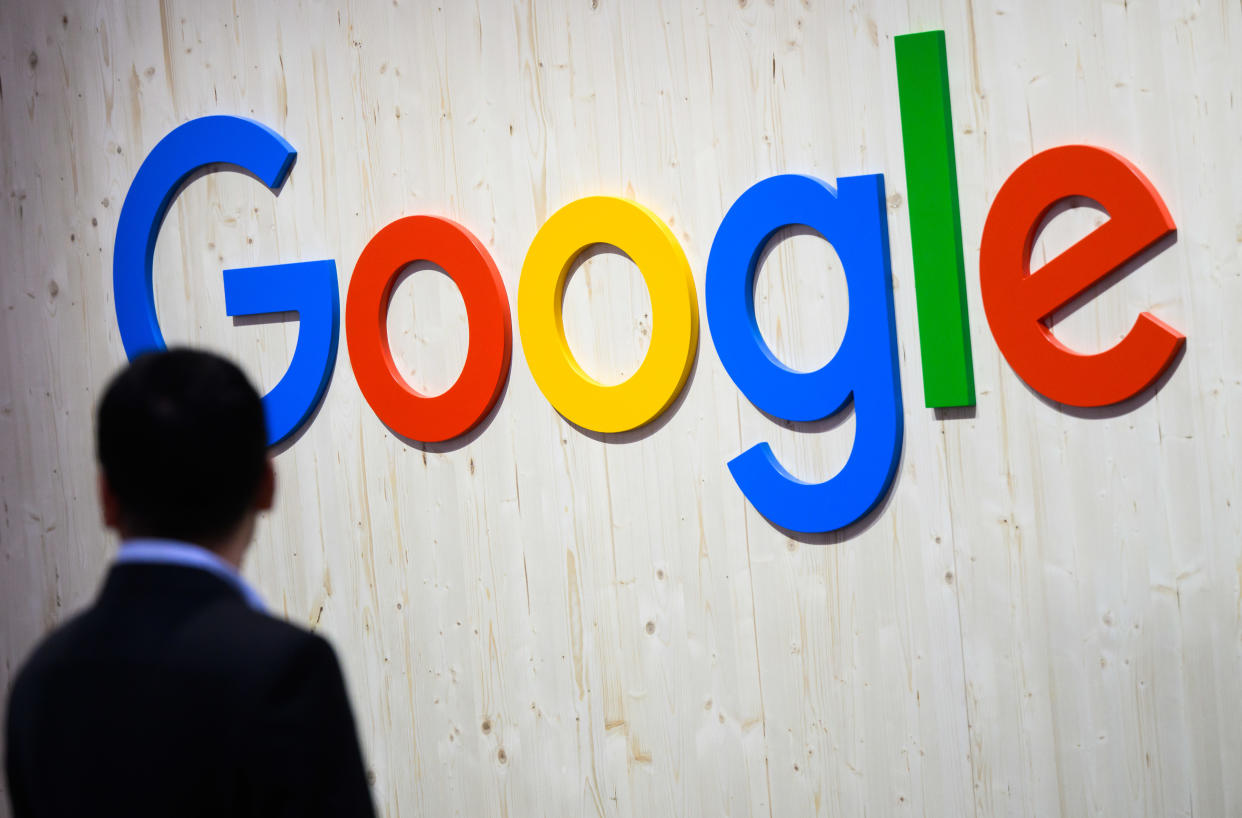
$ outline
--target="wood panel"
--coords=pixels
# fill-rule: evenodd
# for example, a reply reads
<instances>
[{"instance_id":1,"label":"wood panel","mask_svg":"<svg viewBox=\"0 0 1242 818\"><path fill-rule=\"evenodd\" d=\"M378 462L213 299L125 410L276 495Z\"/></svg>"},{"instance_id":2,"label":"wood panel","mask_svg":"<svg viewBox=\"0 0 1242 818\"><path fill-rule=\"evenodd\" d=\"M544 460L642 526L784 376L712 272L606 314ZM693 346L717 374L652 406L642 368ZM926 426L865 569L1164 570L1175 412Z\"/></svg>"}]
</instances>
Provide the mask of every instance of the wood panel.
<instances>
[{"instance_id":1,"label":"wood panel","mask_svg":"<svg viewBox=\"0 0 1242 818\"><path fill-rule=\"evenodd\" d=\"M334 258L343 292L365 241L391 219L418 212L447 216L471 228L494 255L513 301L524 252L537 228L562 204L592 193L632 197L661 215L684 245L702 298L707 252L724 211L750 184L773 173L885 174L906 427L899 475L881 510L840 535L791 539L746 505L724 461L764 439L797 476L823 480L844 464L854 421L778 425L742 398L719 364L706 320L691 381L673 409L647 428L618 436L588 434L561 419L537 389L516 342L512 374L499 408L465 440L425 447L393 437L360 397L345 345L315 421L279 452L280 504L260 530L245 570L278 612L329 635L341 654L384 815L1236 815L1242 806L1242 535L1235 426L1242 403L1242 349L1234 318L1242 306L1241 7L1237 2L942 3L626 2L85 3L11 0L0 6L0 246L3 252L0 402L0 688L39 636L89 601L116 545L100 529L91 441L93 403L124 357L113 311L110 264L119 208L139 163L159 138L186 119L218 112L256 117L296 145L300 159L278 198L241 173L217 173L192 182L172 208L156 246L156 300L167 338L232 354L265 389L279 380L298 334L295 317L233 321L224 315L221 267ZM1076 311L1055 317L1058 336L1084 351L1107 348L1148 308L1189 335L1187 351L1159 388L1111 410L1064 410L1027 389L1004 361L988 331L978 288L978 243L992 197L1011 170L1038 150L1077 141L1117 149L1149 174L1180 225L1177 243ZM933 27L946 29L978 398L976 410L924 410L892 37ZM832 355L847 319L839 260L812 235L786 235L767 257L757 289L760 324L778 356L808 368ZM623 254L603 252L578 267L566 300L570 342L589 372L620 381L642 360L652 320L643 281ZM388 329L411 383L443 390L464 361L464 307L445 278L421 269L399 286ZM1049 224L1035 255L1045 260L1099 222L1098 212L1079 208Z\"/></svg>"}]
</instances>

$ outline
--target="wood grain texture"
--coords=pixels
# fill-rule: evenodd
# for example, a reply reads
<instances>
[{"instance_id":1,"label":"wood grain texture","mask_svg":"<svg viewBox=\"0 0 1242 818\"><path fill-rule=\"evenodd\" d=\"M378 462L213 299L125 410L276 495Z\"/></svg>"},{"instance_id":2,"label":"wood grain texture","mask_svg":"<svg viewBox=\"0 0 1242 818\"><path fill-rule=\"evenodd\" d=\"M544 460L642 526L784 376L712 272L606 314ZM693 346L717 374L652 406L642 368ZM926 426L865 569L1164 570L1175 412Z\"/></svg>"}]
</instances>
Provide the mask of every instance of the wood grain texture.
<instances>
[{"instance_id":1,"label":"wood grain texture","mask_svg":"<svg viewBox=\"0 0 1242 818\"><path fill-rule=\"evenodd\" d=\"M1221 2L591 2L6 2L0 5L0 338L0 688L40 635L89 601L116 545L100 529L92 451L92 410L107 377L124 361L111 296L111 252L120 205L142 157L171 128L197 115L241 113L273 126L299 149L299 161L278 198L241 173L212 174L190 184L171 210L156 247L156 300L167 338L232 354L264 389L279 380L297 339L294 318L234 321L224 315L222 267L335 258L343 294L362 246L384 223L415 212L449 216L473 230L495 256L512 300L529 238L556 208L584 194L632 196L663 217L683 244L701 293L708 249L724 211L750 184L773 173L885 174L907 430L896 486L877 513L842 534L791 540L750 509L728 476L725 460L764 439L797 476L823 480L845 463L853 419L785 428L758 412L731 385L704 326L697 362L682 398L649 428L619 436L589 435L562 420L537 391L519 347L503 401L477 432L453 445L419 446L394 438L361 399L344 346L316 419L278 455L279 507L262 525L245 570L278 612L327 634L339 649L384 815L1226 816L1242 814L1242 521L1236 426L1242 404L1242 184L1237 158L1242 150L1242 4ZM1078 310L1055 318L1057 335L1081 350L1105 349L1147 308L1189 335L1186 353L1159 388L1111 410L1069 411L1043 401L1011 372L988 333L978 289L978 240L995 190L1034 151L1075 141L1117 149L1150 176L1180 226L1177 243ZM892 37L933 27L946 29L978 399L975 412L923 410ZM770 252L757 285L761 327L780 357L808 368L832 355L847 317L839 261L812 236L794 235ZM622 254L601 253L579 267L566 298L569 339L589 372L618 381L637 367L652 327L643 282ZM399 286L388 328L412 384L441 391L464 361L464 308L446 279L421 270ZM1046 228L1037 261L1066 246L1102 217L1088 209L1068 212Z\"/></svg>"}]
</instances>

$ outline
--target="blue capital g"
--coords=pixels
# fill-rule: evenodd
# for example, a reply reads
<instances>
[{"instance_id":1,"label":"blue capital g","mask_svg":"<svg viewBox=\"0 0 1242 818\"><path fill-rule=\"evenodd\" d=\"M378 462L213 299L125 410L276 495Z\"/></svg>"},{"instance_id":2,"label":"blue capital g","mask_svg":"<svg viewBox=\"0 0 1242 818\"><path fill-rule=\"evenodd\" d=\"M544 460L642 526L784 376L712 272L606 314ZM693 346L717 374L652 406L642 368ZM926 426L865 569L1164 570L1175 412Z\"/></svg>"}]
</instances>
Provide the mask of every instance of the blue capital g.
<instances>
[{"instance_id":1,"label":"blue capital g","mask_svg":"<svg viewBox=\"0 0 1242 818\"><path fill-rule=\"evenodd\" d=\"M744 395L760 409L783 420L814 421L838 412L853 398L856 423L855 442L845 467L831 479L818 483L802 482L783 468L766 442L751 447L727 463L743 495L772 523L800 533L826 532L842 528L864 516L887 493L897 469L903 437L903 422L884 193L882 174L840 178L837 190L812 176L784 175L763 179L749 189L729 208L710 250L706 281L707 316L712 338L724 368ZM817 230L835 249L843 265L849 294L849 313L844 340L832 360L814 372L798 372L783 365L763 341L755 321L754 286L757 265L764 246L778 229L801 224Z\"/></svg>"},{"instance_id":2,"label":"blue capital g","mask_svg":"<svg viewBox=\"0 0 1242 818\"><path fill-rule=\"evenodd\" d=\"M128 358L166 347L155 309L152 260L158 232L170 206L184 184L195 172L214 164L229 164L251 173L274 191L284 182L296 157L296 150L276 132L253 120L230 116L208 116L185 122L166 135L145 158L129 189L121 211L114 248L113 281L116 312L123 344ZM223 270L226 310L230 317L296 310L301 321L292 361L279 382L263 397L269 444L277 443L300 428L321 398L335 362L339 335L339 294L334 260Z\"/></svg>"}]
</instances>

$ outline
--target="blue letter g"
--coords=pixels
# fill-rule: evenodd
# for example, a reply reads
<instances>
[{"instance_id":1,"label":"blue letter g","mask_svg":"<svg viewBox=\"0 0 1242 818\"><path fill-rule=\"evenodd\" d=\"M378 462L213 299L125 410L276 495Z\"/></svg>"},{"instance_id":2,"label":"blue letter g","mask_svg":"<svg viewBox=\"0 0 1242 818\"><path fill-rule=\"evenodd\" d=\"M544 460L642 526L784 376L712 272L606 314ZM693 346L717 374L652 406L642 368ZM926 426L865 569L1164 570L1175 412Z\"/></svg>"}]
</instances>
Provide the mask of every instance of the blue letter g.
<instances>
[{"instance_id":1,"label":"blue letter g","mask_svg":"<svg viewBox=\"0 0 1242 818\"><path fill-rule=\"evenodd\" d=\"M796 478L780 465L767 442L754 445L728 463L730 471L745 497L771 522L797 532L824 532L839 529L861 518L885 495L894 476L900 454L903 425L882 175L839 178L839 193L820 180L799 174L765 178L746 191L727 212L711 247L706 280L707 315L712 338L723 365L742 393L763 412L792 421L815 421L841 410L853 396L856 423L855 442L845 467L825 483L807 483ZM844 338L834 358L817 371L798 373L779 362L761 337L755 320L754 283L760 253L775 231L789 225L805 225L825 236L843 263L849 295L849 316Z\"/></svg>"},{"instance_id":2,"label":"blue letter g","mask_svg":"<svg viewBox=\"0 0 1242 818\"><path fill-rule=\"evenodd\" d=\"M152 278L152 260L158 232L168 209L186 180L198 170L218 162L233 165L253 174L272 189L280 187L292 166L297 151L276 132L252 120L229 116L207 116L184 123L165 136L146 157L128 191L120 216L113 258L114 296L119 327L126 354L131 359L146 351L166 348L156 314ZM334 261L317 261L224 271L226 310L232 316L288 311L298 311L300 326L293 358L284 376L263 399L270 445L282 440L302 425L322 396L335 360L339 333L339 295Z\"/></svg>"}]
</instances>

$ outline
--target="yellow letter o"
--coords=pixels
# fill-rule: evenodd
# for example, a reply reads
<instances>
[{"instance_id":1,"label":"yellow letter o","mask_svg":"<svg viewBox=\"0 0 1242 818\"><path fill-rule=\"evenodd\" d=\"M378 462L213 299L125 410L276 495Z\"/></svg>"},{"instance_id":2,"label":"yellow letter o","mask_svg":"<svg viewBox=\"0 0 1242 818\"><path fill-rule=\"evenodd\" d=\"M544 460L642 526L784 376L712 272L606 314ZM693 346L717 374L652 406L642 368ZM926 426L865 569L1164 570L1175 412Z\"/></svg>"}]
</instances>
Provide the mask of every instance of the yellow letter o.
<instances>
[{"instance_id":1,"label":"yellow letter o","mask_svg":"<svg viewBox=\"0 0 1242 818\"><path fill-rule=\"evenodd\" d=\"M676 398L688 378L698 339L698 301L692 273L682 248L668 227L652 212L636 202L615 197L595 196L573 201L554 213L535 235L523 263L518 292L518 323L524 354L536 382L551 405L571 422L593 431L611 433L635 429L658 417ZM607 386L590 377L576 362L565 338L562 311L564 290L569 270L583 249L600 241L624 250L640 270L650 295L653 327L648 352L636 373L621 384Z\"/></svg>"}]
</instances>

